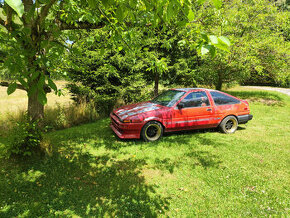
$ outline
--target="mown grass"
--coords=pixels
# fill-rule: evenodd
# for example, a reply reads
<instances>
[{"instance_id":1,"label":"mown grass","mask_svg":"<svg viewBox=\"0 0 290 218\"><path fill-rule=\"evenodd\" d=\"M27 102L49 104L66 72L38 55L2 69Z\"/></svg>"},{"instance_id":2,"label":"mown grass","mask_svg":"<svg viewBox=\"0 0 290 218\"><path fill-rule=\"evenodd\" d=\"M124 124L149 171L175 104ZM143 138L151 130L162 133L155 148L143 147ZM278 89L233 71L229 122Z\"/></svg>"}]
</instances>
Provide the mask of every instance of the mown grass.
<instances>
[{"instance_id":1,"label":"mown grass","mask_svg":"<svg viewBox=\"0 0 290 218\"><path fill-rule=\"evenodd\" d=\"M162 216L187 217L196 216L288 216L290 203L289 198L290 179L289 175L290 145L289 97L281 94L274 93L283 104L270 106L259 102L254 102L250 105L254 119L246 125L242 125L236 133L231 135L222 134L214 130L193 131L167 134L160 141L153 143L145 143L139 140L133 140L123 141L114 136L109 127L109 119L103 119L94 123L46 134L45 141L52 145L52 152L44 157L27 158L26 160L0 160L0 217L6 217L17 216L21 217L52 216L123 216L136 217L145 216L149 217ZM5 138L0 138L0 144L5 147ZM243 91L235 94L249 95Z\"/></svg>"}]
</instances>

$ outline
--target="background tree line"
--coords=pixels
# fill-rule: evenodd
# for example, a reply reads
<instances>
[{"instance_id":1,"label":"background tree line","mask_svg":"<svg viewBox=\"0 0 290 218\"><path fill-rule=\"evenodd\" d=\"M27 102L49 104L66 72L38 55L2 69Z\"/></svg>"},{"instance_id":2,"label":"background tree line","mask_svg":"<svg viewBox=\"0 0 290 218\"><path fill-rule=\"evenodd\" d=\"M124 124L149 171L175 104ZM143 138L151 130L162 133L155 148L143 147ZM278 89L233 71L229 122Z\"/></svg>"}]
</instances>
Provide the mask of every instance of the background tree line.
<instances>
[{"instance_id":1,"label":"background tree line","mask_svg":"<svg viewBox=\"0 0 290 218\"><path fill-rule=\"evenodd\" d=\"M71 46L79 53L67 53L65 63L70 63L63 67L61 71L67 71L69 79L73 82L69 86L71 92L75 95L74 99L77 101L93 99L99 105L106 105L106 107L99 107L108 113L117 102L125 104L151 98L158 93L158 84L168 87L180 86L193 87L201 86L212 87L219 90L233 84L256 85L269 85L289 87L290 78L289 67L289 9L286 2L275 2L266 0L248 1L233 0L224 2L219 10L207 3L201 4L193 4L192 9L194 16L191 26L181 26L170 23L164 26L148 26L144 29L137 24L132 25L128 30L119 35L119 43L115 43L116 39L111 37L110 30L103 29L92 31L84 31L79 33L81 37L74 40ZM219 44L219 38L215 35L224 35L230 38L229 42ZM204 41L208 46L199 49L200 41ZM231 44L230 48L224 44L226 43ZM209 33L204 35L202 31Z\"/></svg>"}]
</instances>

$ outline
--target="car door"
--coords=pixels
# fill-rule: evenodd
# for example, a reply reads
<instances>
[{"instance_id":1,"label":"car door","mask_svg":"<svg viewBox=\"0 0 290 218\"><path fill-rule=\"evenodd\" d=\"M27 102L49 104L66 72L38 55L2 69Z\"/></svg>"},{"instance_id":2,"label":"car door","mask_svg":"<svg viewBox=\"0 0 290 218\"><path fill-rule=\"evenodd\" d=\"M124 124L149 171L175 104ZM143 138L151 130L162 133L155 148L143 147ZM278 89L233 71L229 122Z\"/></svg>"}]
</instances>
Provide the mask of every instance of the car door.
<instances>
[{"instance_id":1,"label":"car door","mask_svg":"<svg viewBox=\"0 0 290 218\"><path fill-rule=\"evenodd\" d=\"M208 128L212 126L213 116L213 108L205 91L195 91L187 94L180 103L184 106L180 109L177 105L173 110L172 117L172 125L173 129L177 130L192 129L204 128Z\"/></svg>"}]
</instances>

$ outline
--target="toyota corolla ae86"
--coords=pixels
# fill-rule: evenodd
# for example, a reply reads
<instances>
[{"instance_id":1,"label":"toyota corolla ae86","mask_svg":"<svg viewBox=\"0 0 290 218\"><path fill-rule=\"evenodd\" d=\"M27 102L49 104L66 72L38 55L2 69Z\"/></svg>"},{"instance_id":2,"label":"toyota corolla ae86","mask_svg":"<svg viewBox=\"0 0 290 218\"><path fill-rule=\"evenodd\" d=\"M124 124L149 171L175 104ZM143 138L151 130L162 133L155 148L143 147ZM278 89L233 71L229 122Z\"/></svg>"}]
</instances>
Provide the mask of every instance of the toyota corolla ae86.
<instances>
[{"instance_id":1,"label":"toyota corolla ae86","mask_svg":"<svg viewBox=\"0 0 290 218\"><path fill-rule=\"evenodd\" d=\"M111 119L111 128L119 138L126 139L142 138L146 141L153 141L158 140L162 136L164 132L168 132L185 130L209 128L214 128L218 127L221 131L228 134L236 131L239 124L247 123L253 117L250 113L249 105L247 101L237 98L226 93L215 90L196 88L182 88L180 89L172 89L164 92L150 101L124 106L114 110L110 115Z\"/></svg>"}]
</instances>

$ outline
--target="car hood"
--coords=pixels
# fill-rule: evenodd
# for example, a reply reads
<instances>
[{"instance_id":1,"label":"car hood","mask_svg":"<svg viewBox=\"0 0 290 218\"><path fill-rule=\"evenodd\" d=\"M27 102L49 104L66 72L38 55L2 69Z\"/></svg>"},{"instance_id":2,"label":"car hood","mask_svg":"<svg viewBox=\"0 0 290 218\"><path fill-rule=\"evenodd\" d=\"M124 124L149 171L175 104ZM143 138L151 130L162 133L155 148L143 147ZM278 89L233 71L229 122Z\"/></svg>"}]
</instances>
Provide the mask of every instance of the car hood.
<instances>
[{"instance_id":1,"label":"car hood","mask_svg":"<svg viewBox=\"0 0 290 218\"><path fill-rule=\"evenodd\" d=\"M114 112L119 118L123 120L130 117L143 114L146 113L164 108L165 107L151 102L143 102L141 103L140 103L124 106L115 110L114 111Z\"/></svg>"}]
</instances>

